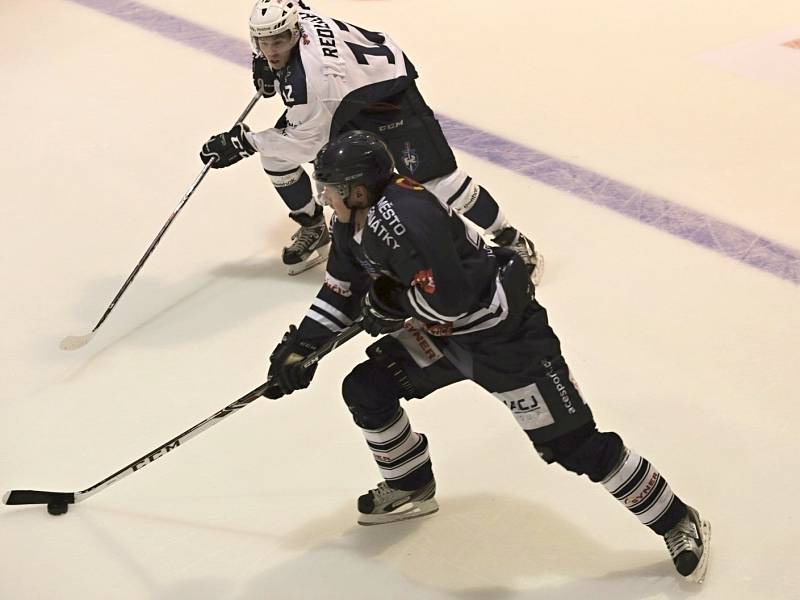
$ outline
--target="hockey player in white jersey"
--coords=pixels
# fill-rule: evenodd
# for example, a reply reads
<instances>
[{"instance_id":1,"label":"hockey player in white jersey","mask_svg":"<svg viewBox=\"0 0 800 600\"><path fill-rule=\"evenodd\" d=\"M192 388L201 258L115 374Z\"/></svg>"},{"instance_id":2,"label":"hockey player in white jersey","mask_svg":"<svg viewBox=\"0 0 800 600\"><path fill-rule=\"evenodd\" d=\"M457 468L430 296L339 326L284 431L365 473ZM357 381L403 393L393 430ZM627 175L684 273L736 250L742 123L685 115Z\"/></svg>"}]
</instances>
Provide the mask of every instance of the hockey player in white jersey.
<instances>
[{"instance_id":1,"label":"hockey player in white jersey","mask_svg":"<svg viewBox=\"0 0 800 600\"><path fill-rule=\"evenodd\" d=\"M530 240L510 224L493 197L458 166L441 128L416 87L417 70L396 43L385 34L368 31L357 26L317 14L302 0L257 0L250 17L254 84L267 96L279 94L287 108L275 127L254 133L242 123L209 139L201 151L202 160L222 169L258 151L264 169L289 210L289 216L301 226L283 252L283 261L293 275L325 259L330 241L321 207L314 201L311 183L301 164L311 162L320 148L339 132L356 129L372 131L386 142L396 161L399 172L421 182L442 201L481 228L498 245L511 247L522 256L536 283L541 277L542 261Z\"/></svg>"}]
</instances>

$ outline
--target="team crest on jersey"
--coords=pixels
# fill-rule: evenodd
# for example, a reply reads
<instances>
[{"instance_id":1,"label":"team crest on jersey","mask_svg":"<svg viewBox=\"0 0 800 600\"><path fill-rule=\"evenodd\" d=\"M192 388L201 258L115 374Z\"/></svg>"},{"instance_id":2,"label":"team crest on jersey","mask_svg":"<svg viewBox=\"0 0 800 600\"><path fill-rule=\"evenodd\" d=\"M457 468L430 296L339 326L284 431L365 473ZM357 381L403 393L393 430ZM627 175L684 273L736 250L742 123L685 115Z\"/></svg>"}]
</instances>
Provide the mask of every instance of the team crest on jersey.
<instances>
[{"instance_id":1,"label":"team crest on jersey","mask_svg":"<svg viewBox=\"0 0 800 600\"><path fill-rule=\"evenodd\" d=\"M432 294L436 291L436 286L433 274L431 269L417 271L410 285L419 287L423 291L428 294Z\"/></svg>"},{"instance_id":2,"label":"team crest on jersey","mask_svg":"<svg viewBox=\"0 0 800 600\"><path fill-rule=\"evenodd\" d=\"M406 142L401 158L408 171L413 175L420 165L420 161L416 150L412 147L410 142Z\"/></svg>"},{"instance_id":3,"label":"team crest on jersey","mask_svg":"<svg viewBox=\"0 0 800 600\"><path fill-rule=\"evenodd\" d=\"M395 179L395 184L405 189L416 191L423 191L424 187L420 184L414 180L409 177L402 177L402 176Z\"/></svg>"}]
</instances>

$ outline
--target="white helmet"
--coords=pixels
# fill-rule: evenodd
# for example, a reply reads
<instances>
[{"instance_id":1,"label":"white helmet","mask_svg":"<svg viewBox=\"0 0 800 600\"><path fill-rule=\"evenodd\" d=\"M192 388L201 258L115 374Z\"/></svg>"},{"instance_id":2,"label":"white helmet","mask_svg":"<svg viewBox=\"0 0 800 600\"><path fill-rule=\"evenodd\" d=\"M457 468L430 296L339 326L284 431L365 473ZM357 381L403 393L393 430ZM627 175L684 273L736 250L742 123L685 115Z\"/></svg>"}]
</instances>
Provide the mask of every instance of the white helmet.
<instances>
[{"instance_id":1,"label":"white helmet","mask_svg":"<svg viewBox=\"0 0 800 600\"><path fill-rule=\"evenodd\" d=\"M299 23L298 4L296 0L257 0L252 10L249 20L251 38L255 47L257 47L257 38L276 35L286 31L291 31L294 37L295 33L299 38Z\"/></svg>"}]
</instances>

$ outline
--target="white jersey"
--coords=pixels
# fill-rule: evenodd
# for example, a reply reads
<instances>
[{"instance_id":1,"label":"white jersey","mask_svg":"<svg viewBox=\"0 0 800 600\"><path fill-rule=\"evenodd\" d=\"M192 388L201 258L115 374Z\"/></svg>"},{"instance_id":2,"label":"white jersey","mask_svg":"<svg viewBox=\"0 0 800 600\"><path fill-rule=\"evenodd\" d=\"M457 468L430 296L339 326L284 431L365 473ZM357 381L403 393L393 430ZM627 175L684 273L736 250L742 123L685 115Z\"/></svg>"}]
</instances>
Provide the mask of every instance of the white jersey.
<instances>
[{"instance_id":1,"label":"white jersey","mask_svg":"<svg viewBox=\"0 0 800 600\"><path fill-rule=\"evenodd\" d=\"M408 87L417 75L414 68L397 44L384 34L367 31L353 25L317 14L302 8L299 12L302 34L286 66L275 74L275 86L287 107L285 127L273 128L248 134L248 138L263 157L273 158L299 165L313 160L317 153L335 131L362 108Z\"/></svg>"}]
</instances>

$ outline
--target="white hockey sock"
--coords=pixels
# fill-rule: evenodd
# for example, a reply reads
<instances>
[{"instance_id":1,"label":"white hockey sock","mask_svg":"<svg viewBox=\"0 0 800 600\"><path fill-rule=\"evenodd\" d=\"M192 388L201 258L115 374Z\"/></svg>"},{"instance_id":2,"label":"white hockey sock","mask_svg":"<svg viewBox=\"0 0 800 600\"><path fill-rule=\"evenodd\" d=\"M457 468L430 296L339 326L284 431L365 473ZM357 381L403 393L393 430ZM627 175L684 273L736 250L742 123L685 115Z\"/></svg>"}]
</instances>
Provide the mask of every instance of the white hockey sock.
<instances>
[{"instance_id":1,"label":"white hockey sock","mask_svg":"<svg viewBox=\"0 0 800 600\"><path fill-rule=\"evenodd\" d=\"M652 526L669 509L675 497L669 485L656 469L645 459L625 447L620 463L602 482L603 486L629 510L645 525Z\"/></svg>"},{"instance_id":2,"label":"white hockey sock","mask_svg":"<svg viewBox=\"0 0 800 600\"><path fill-rule=\"evenodd\" d=\"M291 214L296 216L299 215L306 215L310 217L314 217L319 206L312 197L302 208L298 210L292 210Z\"/></svg>"},{"instance_id":3,"label":"white hockey sock","mask_svg":"<svg viewBox=\"0 0 800 600\"><path fill-rule=\"evenodd\" d=\"M377 430L362 429L368 445L384 479L389 482L403 478L430 460L427 440L424 436L413 431L405 411L401 407L394 420L384 428Z\"/></svg>"}]
</instances>

